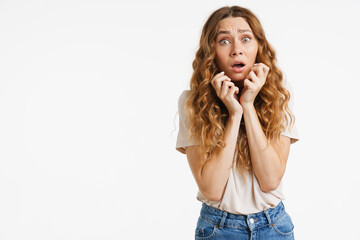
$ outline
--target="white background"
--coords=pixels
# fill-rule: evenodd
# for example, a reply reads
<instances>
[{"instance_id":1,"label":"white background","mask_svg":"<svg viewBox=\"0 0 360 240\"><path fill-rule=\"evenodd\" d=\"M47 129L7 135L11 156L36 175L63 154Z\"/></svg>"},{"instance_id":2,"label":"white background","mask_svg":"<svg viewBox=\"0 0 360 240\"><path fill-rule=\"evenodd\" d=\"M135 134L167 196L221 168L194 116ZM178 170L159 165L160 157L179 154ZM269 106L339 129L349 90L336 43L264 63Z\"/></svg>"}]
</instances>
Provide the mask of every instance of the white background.
<instances>
[{"instance_id":1,"label":"white background","mask_svg":"<svg viewBox=\"0 0 360 240\"><path fill-rule=\"evenodd\" d=\"M189 88L193 60L203 24L212 12L225 5L240 5L253 11L261 21L270 44L275 48L279 65L294 88L294 111L301 140L292 145L284 180L285 207L294 222L296 239L360 239L359 225L359 159L359 112L360 1L354 1L218 1L132 1L126 2L105 0L27 1L0 1L0 240L47 239L192 239L201 204L196 199L197 187L187 163L186 156L175 150L178 123L177 100L182 91Z\"/></svg>"}]
</instances>

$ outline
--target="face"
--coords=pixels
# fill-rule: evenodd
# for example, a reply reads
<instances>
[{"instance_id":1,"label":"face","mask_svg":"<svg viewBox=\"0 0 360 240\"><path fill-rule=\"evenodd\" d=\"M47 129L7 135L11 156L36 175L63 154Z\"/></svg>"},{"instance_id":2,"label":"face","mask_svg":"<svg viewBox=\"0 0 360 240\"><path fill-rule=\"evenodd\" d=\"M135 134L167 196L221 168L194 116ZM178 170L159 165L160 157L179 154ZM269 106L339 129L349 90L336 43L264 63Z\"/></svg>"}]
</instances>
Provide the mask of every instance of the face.
<instances>
[{"instance_id":1,"label":"face","mask_svg":"<svg viewBox=\"0 0 360 240\"><path fill-rule=\"evenodd\" d=\"M219 22L217 32L215 50L216 55L215 60L220 71L224 71L227 76L233 81L240 81L245 79L249 73L255 62L258 50L258 43L250 27L244 18L240 17L230 17L224 19Z\"/></svg>"}]
</instances>

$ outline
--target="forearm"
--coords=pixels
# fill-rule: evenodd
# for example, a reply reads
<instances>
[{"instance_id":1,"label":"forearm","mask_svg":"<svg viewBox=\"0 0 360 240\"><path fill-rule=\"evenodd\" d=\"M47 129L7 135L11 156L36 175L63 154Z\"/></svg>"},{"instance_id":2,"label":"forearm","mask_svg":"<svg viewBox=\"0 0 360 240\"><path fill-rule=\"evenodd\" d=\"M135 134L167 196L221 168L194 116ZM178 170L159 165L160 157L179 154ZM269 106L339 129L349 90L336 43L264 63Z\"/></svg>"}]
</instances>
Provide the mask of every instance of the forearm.
<instances>
[{"instance_id":1,"label":"forearm","mask_svg":"<svg viewBox=\"0 0 360 240\"><path fill-rule=\"evenodd\" d=\"M213 199L219 200L222 196L229 177L231 167L233 166L233 161L239 130L242 115L235 116L230 116L227 121L225 128L223 141L224 141L226 145L225 148L220 147L216 147L213 153L206 163L204 164L201 175L203 182L206 186L204 189L208 196L212 196Z\"/></svg>"},{"instance_id":2,"label":"forearm","mask_svg":"<svg viewBox=\"0 0 360 240\"><path fill-rule=\"evenodd\" d=\"M252 103L251 105L243 106L244 112L244 117L245 125L249 146L253 170L263 191L267 191L271 190L278 185L279 179L281 179L281 161L279 156L266 137L263 131L254 106Z\"/></svg>"}]
</instances>

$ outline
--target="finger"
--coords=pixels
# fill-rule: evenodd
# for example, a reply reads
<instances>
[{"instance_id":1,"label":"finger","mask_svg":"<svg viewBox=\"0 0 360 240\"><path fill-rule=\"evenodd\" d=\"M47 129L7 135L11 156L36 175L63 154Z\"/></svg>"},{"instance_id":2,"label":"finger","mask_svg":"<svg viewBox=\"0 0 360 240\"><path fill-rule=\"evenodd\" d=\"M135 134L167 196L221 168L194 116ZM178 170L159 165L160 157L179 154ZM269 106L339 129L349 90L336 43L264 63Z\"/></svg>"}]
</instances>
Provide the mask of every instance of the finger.
<instances>
[{"instance_id":1,"label":"finger","mask_svg":"<svg viewBox=\"0 0 360 240\"><path fill-rule=\"evenodd\" d=\"M265 65L265 74L267 75L269 73L270 67L269 67Z\"/></svg>"},{"instance_id":2,"label":"finger","mask_svg":"<svg viewBox=\"0 0 360 240\"><path fill-rule=\"evenodd\" d=\"M219 91L221 90L222 82L229 77L223 74L219 74L221 75L217 75L213 78L212 83L212 84L215 89L215 90Z\"/></svg>"},{"instance_id":3,"label":"finger","mask_svg":"<svg viewBox=\"0 0 360 240\"><path fill-rule=\"evenodd\" d=\"M228 91L226 96L224 97L226 98L230 101L231 100L236 96L235 93L236 89L235 88L237 87L233 86L230 86L229 90Z\"/></svg>"},{"instance_id":4,"label":"finger","mask_svg":"<svg viewBox=\"0 0 360 240\"><path fill-rule=\"evenodd\" d=\"M249 80L253 81L251 82L256 82L257 81L257 77L254 71L251 71L249 74Z\"/></svg>"},{"instance_id":5,"label":"finger","mask_svg":"<svg viewBox=\"0 0 360 240\"><path fill-rule=\"evenodd\" d=\"M239 93L239 88L238 87L234 87L236 95L237 94Z\"/></svg>"},{"instance_id":6,"label":"finger","mask_svg":"<svg viewBox=\"0 0 360 240\"><path fill-rule=\"evenodd\" d=\"M256 82L254 82L260 86L264 85L265 81L266 81L266 77L268 73L268 69L270 69L264 64L260 64L258 67L259 71L256 77Z\"/></svg>"},{"instance_id":7,"label":"finger","mask_svg":"<svg viewBox=\"0 0 360 240\"><path fill-rule=\"evenodd\" d=\"M269 72L270 68L271 67L269 67L263 63L259 63L259 64L256 65L260 67L261 67L264 73L265 73Z\"/></svg>"},{"instance_id":8,"label":"finger","mask_svg":"<svg viewBox=\"0 0 360 240\"><path fill-rule=\"evenodd\" d=\"M235 95L238 94L239 90L239 88L234 85L235 86L231 86L228 93L228 97L236 97L234 98L238 97Z\"/></svg>"},{"instance_id":9,"label":"finger","mask_svg":"<svg viewBox=\"0 0 360 240\"><path fill-rule=\"evenodd\" d=\"M211 79L211 84L214 86L216 80L217 80L221 77L225 75L225 72L221 72L217 74L212 78L214 79Z\"/></svg>"},{"instance_id":10,"label":"finger","mask_svg":"<svg viewBox=\"0 0 360 240\"><path fill-rule=\"evenodd\" d=\"M224 72L219 72L221 73L216 74L211 81L211 84L214 84L215 82L215 80L224 75Z\"/></svg>"},{"instance_id":11,"label":"finger","mask_svg":"<svg viewBox=\"0 0 360 240\"><path fill-rule=\"evenodd\" d=\"M249 89L253 89L255 86L255 84L249 80L247 79L245 79L244 82L244 88Z\"/></svg>"},{"instance_id":12,"label":"finger","mask_svg":"<svg viewBox=\"0 0 360 240\"><path fill-rule=\"evenodd\" d=\"M257 78L262 78L264 74L264 67L260 65L260 66L257 67L257 73L256 74Z\"/></svg>"},{"instance_id":13,"label":"finger","mask_svg":"<svg viewBox=\"0 0 360 240\"><path fill-rule=\"evenodd\" d=\"M221 73L216 74L211 81L211 83L215 90L217 94L218 96L221 88L221 82L219 82L219 78L223 76L224 74L224 72L219 72Z\"/></svg>"},{"instance_id":14,"label":"finger","mask_svg":"<svg viewBox=\"0 0 360 240\"><path fill-rule=\"evenodd\" d=\"M231 81L231 80L228 76L224 75L225 76L222 76L218 79L215 81L217 82L216 84L218 87L218 95L219 97L223 96L223 93L222 92L224 87L224 83L232 82Z\"/></svg>"},{"instance_id":15,"label":"finger","mask_svg":"<svg viewBox=\"0 0 360 240\"><path fill-rule=\"evenodd\" d=\"M224 81L232 82L231 81L231 79L227 76L225 75L219 78L221 79L219 79L221 82L222 85Z\"/></svg>"},{"instance_id":16,"label":"finger","mask_svg":"<svg viewBox=\"0 0 360 240\"><path fill-rule=\"evenodd\" d=\"M221 94L221 90L224 82L231 82L231 80L228 76L224 75L222 76L221 76L216 79L215 80L215 84L218 92L218 96L222 95Z\"/></svg>"},{"instance_id":17,"label":"finger","mask_svg":"<svg viewBox=\"0 0 360 240\"><path fill-rule=\"evenodd\" d=\"M221 89L221 95L222 97L226 96L228 92L230 87L235 85L234 84L234 83L227 79L223 81Z\"/></svg>"},{"instance_id":18,"label":"finger","mask_svg":"<svg viewBox=\"0 0 360 240\"><path fill-rule=\"evenodd\" d=\"M221 90L221 94L220 94L223 99L228 93L230 87L234 86L234 83L230 81L225 81L227 80L223 81L223 84Z\"/></svg>"},{"instance_id":19,"label":"finger","mask_svg":"<svg viewBox=\"0 0 360 240\"><path fill-rule=\"evenodd\" d=\"M253 67L252 70L255 74L256 72L256 75L259 75L260 70L260 66L258 65L257 65Z\"/></svg>"},{"instance_id":20,"label":"finger","mask_svg":"<svg viewBox=\"0 0 360 240\"><path fill-rule=\"evenodd\" d=\"M259 77L261 74L261 76L265 75L266 71L266 65L263 64L259 66Z\"/></svg>"}]
</instances>

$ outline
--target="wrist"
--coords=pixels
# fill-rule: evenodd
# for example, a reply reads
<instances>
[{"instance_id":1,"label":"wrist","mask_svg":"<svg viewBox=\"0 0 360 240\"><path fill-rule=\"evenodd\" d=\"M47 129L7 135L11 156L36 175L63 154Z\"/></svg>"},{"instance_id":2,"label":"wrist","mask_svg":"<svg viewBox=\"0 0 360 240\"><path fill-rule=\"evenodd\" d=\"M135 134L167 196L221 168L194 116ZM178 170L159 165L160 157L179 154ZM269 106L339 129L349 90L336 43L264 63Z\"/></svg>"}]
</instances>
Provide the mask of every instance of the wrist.
<instances>
[{"instance_id":1,"label":"wrist","mask_svg":"<svg viewBox=\"0 0 360 240\"><path fill-rule=\"evenodd\" d=\"M242 104L243 111L246 112L250 111L256 108L254 107L253 103L244 103L246 104Z\"/></svg>"},{"instance_id":2,"label":"wrist","mask_svg":"<svg viewBox=\"0 0 360 240\"><path fill-rule=\"evenodd\" d=\"M235 120L241 120L243 113L244 112L238 112L234 113L230 113L229 115L229 118Z\"/></svg>"}]
</instances>

